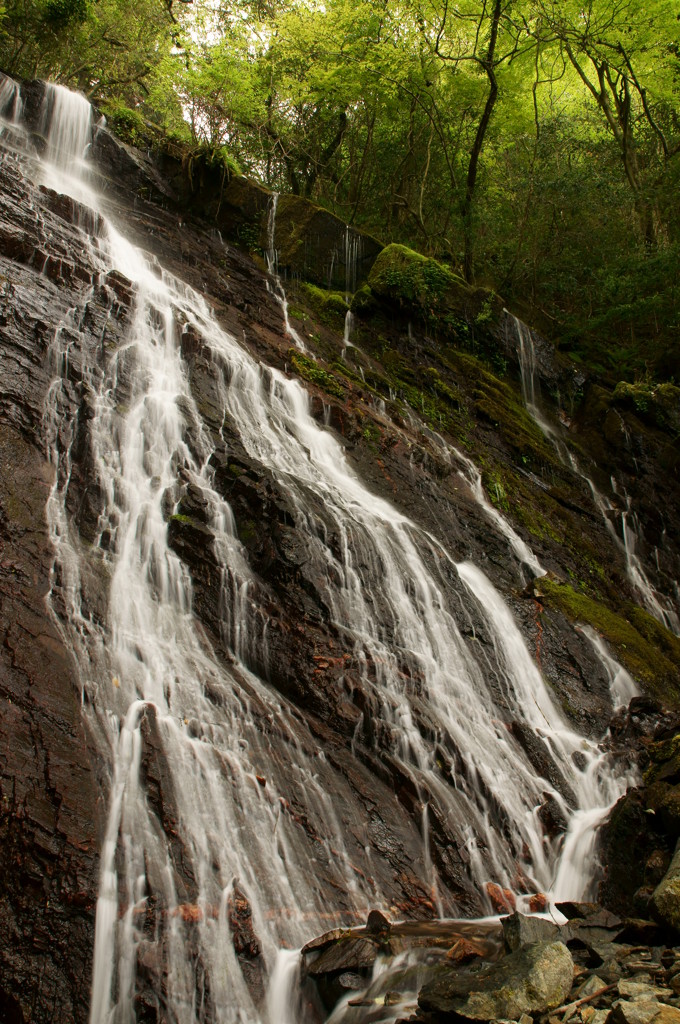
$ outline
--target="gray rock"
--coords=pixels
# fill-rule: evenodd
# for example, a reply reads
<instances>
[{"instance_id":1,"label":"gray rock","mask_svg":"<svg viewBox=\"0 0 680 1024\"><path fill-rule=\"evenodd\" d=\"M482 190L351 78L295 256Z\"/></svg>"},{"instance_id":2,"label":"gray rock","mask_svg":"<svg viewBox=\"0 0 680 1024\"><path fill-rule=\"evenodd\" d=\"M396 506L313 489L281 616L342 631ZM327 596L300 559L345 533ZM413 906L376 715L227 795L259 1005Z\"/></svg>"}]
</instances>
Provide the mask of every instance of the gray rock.
<instances>
[{"instance_id":1,"label":"gray rock","mask_svg":"<svg viewBox=\"0 0 680 1024\"><path fill-rule=\"evenodd\" d=\"M356 991L360 991L366 987L366 979L358 974L351 972L344 972L338 977L337 982L340 987L347 990Z\"/></svg>"},{"instance_id":2,"label":"gray rock","mask_svg":"<svg viewBox=\"0 0 680 1024\"><path fill-rule=\"evenodd\" d=\"M661 1004L657 1001L652 999L642 999L631 1002L622 999L614 1004L607 1024L650 1024L662 1008Z\"/></svg>"},{"instance_id":3,"label":"gray rock","mask_svg":"<svg viewBox=\"0 0 680 1024\"><path fill-rule=\"evenodd\" d=\"M540 942L526 946L478 972L445 970L422 988L417 1001L423 1010L444 1013L453 1013L473 1020L510 1019L517 1020L524 1013L532 1015L556 1008L567 998L571 989L573 977L573 962L567 947L561 942Z\"/></svg>"},{"instance_id":4,"label":"gray rock","mask_svg":"<svg viewBox=\"0 0 680 1024\"><path fill-rule=\"evenodd\" d=\"M578 995L579 999L588 997L597 991L605 987L607 983L597 975L591 975L578 991Z\"/></svg>"},{"instance_id":5,"label":"gray rock","mask_svg":"<svg viewBox=\"0 0 680 1024\"><path fill-rule=\"evenodd\" d=\"M556 940L560 931L559 927L545 918L528 916L516 912L501 920L505 947L509 952L513 952L524 946L537 942L548 942Z\"/></svg>"},{"instance_id":6,"label":"gray rock","mask_svg":"<svg viewBox=\"0 0 680 1024\"><path fill-rule=\"evenodd\" d=\"M661 999L672 997L673 993L671 989L659 987L637 980L622 979L618 985L618 991L621 996L633 1001L637 1001L641 999Z\"/></svg>"},{"instance_id":7,"label":"gray rock","mask_svg":"<svg viewBox=\"0 0 680 1024\"><path fill-rule=\"evenodd\" d=\"M600 905L596 903L579 901L565 901L554 904L556 908L569 920L577 918L583 919L598 913L602 909Z\"/></svg>"},{"instance_id":8,"label":"gray rock","mask_svg":"<svg viewBox=\"0 0 680 1024\"><path fill-rule=\"evenodd\" d=\"M344 940L340 940L327 947L321 954L308 968L308 972L312 977L339 971L346 972L353 972L358 970L372 968L377 956L378 950L376 944L368 939L357 937L351 937Z\"/></svg>"},{"instance_id":9,"label":"gray rock","mask_svg":"<svg viewBox=\"0 0 680 1024\"><path fill-rule=\"evenodd\" d=\"M672 928L676 931L680 931L680 843L678 843L670 865L664 877L652 894L650 905L653 914L664 924Z\"/></svg>"}]
</instances>

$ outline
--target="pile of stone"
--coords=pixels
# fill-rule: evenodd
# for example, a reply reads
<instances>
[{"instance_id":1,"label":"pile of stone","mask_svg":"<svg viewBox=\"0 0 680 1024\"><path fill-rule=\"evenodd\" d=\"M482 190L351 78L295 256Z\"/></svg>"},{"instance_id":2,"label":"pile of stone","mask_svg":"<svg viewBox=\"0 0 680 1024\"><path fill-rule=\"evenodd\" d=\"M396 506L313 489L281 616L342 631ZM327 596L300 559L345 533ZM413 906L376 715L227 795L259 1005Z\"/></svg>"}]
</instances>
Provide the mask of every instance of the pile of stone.
<instances>
[{"instance_id":1,"label":"pile of stone","mask_svg":"<svg viewBox=\"0 0 680 1024\"><path fill-rule=\"evenodd\" d=\"M652 921L623 920L594 903L564 903L556 905L566 922L560 926L546 916L530 917L515 913L496 922L433 922L426 926L392 925L373 911L366 928L332 932L305 946L303 960L308 993L314 988L320 1020L331 1011L333 1024L443 1024L487 1021L550 1024L680 1024L680 946L672 946L672 933ZM374 969L380 957L380 970Z\"/></svg>"}]
</instances>

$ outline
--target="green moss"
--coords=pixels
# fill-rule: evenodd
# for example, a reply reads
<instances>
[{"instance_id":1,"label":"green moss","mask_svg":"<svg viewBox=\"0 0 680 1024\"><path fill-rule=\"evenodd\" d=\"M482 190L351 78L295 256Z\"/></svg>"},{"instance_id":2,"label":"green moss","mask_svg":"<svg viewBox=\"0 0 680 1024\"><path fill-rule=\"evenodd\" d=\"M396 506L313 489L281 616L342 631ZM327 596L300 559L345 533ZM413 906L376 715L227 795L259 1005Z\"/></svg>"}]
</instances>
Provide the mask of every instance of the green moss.
<instances>
[{"instance_id":1,"label":"green moss","mask_svg":"<svg viewBox=\"0 0 680 1024\"><path fill-rule=\"evenodd\" d=\"M149 128L140 112L114 100L107 103L103 108L108 124L112 132L125 142L134 145L144 144L148 140Z\"/></svg>"},{"instance_id":2,"label":"green moss","mask_svg":"<svg viewBox=\"0 0 680 1024\"><path fill-rule=\"evenodd\" d=\"M296 300L305 304L315 315L320 322L331 328L339 331L343 330L345 317L349 307L342 294L334 291L328 291L308 282L299 282Z\"/></svg>"},{"instance_id":3,"label":"green moss","mask_svg":"<svg viewBox=\"0 0 680 1024\"><path fill-rule=\"evenodd\" d=\"M650 642L630 621L600 602L566 584L547 578L542 578L534 582L534 591L546 604L562 611L570 621L589 624L602 634L626 668L643 684L646 690L670 703L680 704L680 641L668 648L673 654L672 658Z\"/></svg>"},{"instance_id":4,"label":"green moss","mask_svg":"<svg viewBox=\"0 0 680 1024\"><path fill-rule=\"evenodd\" d=\"M365 284L355 292L352 298L350 306L352 312L361 317L367 317L376 309L377 305L376 299L369 285Z\"/></svg>"},{"instance_id":5,"label":"green moss","mask_svg":"<svg viewBox=\"0 0 680 1024\"><path fill-rule=\"evenodd\" d=\"M518 393L509 383L502 381L483 365L481 361L473 355L448 346L441 352L440 359L452 372L456 378L464 381L472 394L474 411L497 429L504 440L527 468L539 468L545 465L553 466L558 470L560 465L554 450L527 411Z\"/></svg>"},{"instance_id":6,"label":"green moss","mask_svg":"<svg viewBox=\"0 0 680 1024\"><path fill-rule=\"evenodd\" d=\"M435 367L413 367L400 352L392 349L385 349L382 354L383 365L386 371L386 377L375 376L375 381L383 395L388 396L391 391L396 393L399 400L409 406L433 429L438 431L445 430L455 434L459 432L466 420L466 413L462 395L457 388L446 383ZM367 374L367 380L372 379Z\"/></svg>"},{"instance_id":7,"label":"green moss","mask_svg":"<svg viewBox=\"0 0 680 1024\"><path fill-rule=\"evenodd\" d=\"M461 392L456 388L452 387L445 382L436 368L432 367L426 367L423 371L423 377L436 396L455 409L460 409L463 404Z\"/></svg>"},{"instance_id":8,"label":"green moss","mask_svg":"<svg viewBox=\"0 0 680 1024\"><path fill-rule=\"evenodd\" d=\"M483 324L491 320L500 306L498 298L488 290L471 288L446 265L399 244L390 244L379 253L369 274L368 283L373 294L384 300L395 302L414 313L427 323L439 324L453 333L467 332L469 322L481 317Z\"/></svg>"},{"instance_id":9,"label":"green moss","mask_svg":"<svg viewBox=\"0 0 680 1024\"><path fill-rule=\"evenodd\" d=\"M675 664L680 666L680 639L663 626L660 622L644 609L636 605L628 604L626 608L626 616L644 638L662 651L665 656Z\"/></svg>"},{"instance_id":10,"label":"green moss","mask_svg":"<svg viewBox=\"0 0 680 1024\"><path fill-rule=\"evenodd\" d=\"M663 782L677 782L680 778L680 733L676 733L672 738L650 744L647 750L650 763L644 774L644 780L646 785ZM652 798L656 796L662 799L664 795L660 787L655 794L651 794Z\"/></svg>"},{"instance_id":11,"label":"green moss","mask_svg":"<svg viewBox=\"0 0 680 1024\"><path fill-rule=\"evenodd\" d=\"M549 540L560 545L571 547L569 524L563 512L549 496L536 487L530 488L522 478L513 475L511 483L506 484L510 499L511 508L514 518L525 528L528 533L540 540L545 541ZM582 553L582 537L580 533L575 539L575 547Z\"/></svg>"},{"instance_id":12,"label":"green moss","mask_svg":"<svg viewBox=\"0 0 680 1024\"><path fill-rule=\"evenodd\" d=\"M391 298L430 314L440 309L448 292L454 289L466 289L465 283L446 266L433 259L426 257L403 245L391 244L384 248L378 256L369 275L369 284L372 291L382 297Z\"/></svg>"},{"instance_id":13,"label":"green moss","mask_svg":"<svg viewBox=\"0 0 680 1024\"><path fill-rule=\"evenodd\" d=\"M309 320L309 316L307 312L299 306L289 303L288 308L288 313L289 317L300 321L304 323Z\"/></svg>"},{"instance_id":14,"label":"green moss","mask_svg":"<svg viewBox=\"0 0 680 1024\"><path fill-rule=\"evenodd\" d=\"M187 524L191 523L193 521L191 517L184 514L175 513L170 516L170 520L178 523Z\"/></svg>"},{"instance_id":15,"label":"green moss","mask_svg":"<svg viewBox=\"0 0 680 1024\"><path fill-rule=\"evenodd\" d=\"M259 532L257 524L251 520L245 520L238 523L238 536L242 543L247 546L253 542L257 537Z\"/></svg>"},{"instance_id":16,"label":"green moss","mask_svg":"<svg viewBox=\"0 0 680 1024\"><path fill-rule=\"evenodd\" d=\"M329 394L344 400L345 396L345 385L329 372L325 370L310 358L296 349L289 349L288 357L295 372L306 380L316 385Z\"/></svg>"},{"instance_id":17,"label":"green moss","mask_svg":"<svg viewBox=\"0 0 680 1024\"><path fill-rule=\"evenodd\" d=\"M509 446L516 452L530 458L535 463L555 463L555 453L510 386L488 375L486 380L473 391L475 411L495 427Z\"/></svg>"},{"instance_id":18,"label":"green moss","mask_svg":"<svg viewBox=\"0 0 680 1024\"><path fill-rule=\"evenodd\" d=\"M490 500L497 508L506 513L510 512L510 506L502 475L498 470L483 474L483 483Z\"/></svg>"},{"instance_id":19,"label":"green moss","mask_svg":"<svg viewBox=\"0 0 680 1024\"><path fill-rule=\"evenodd\" d=\"M676 433L680 432L680 388L669 382L657 384L645 380L634 383L619 382L614 390L613 401L623 407L632 408L638 415L662 429L670 427Z\"/></svg>"}]
</instances>

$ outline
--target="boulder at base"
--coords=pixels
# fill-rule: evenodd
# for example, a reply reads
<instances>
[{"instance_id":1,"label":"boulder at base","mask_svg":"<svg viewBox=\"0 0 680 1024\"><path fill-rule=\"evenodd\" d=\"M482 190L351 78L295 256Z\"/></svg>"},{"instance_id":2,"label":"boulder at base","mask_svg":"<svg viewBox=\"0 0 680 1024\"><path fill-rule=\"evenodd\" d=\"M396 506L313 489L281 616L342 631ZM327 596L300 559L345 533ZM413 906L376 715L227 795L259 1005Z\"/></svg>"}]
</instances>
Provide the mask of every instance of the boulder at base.
<instances>
[{"instance_id":1,"label":"boulder at base","mask_svg":"<svg viewBox=\"0 0 680 1024\"><path fill-rule=\"evenodd\" d=\"M678 842L670 865L664 877L654 891L651 900L651 905L654 915L664 924L680 933L680 842Z\"/></svg>"},{"instance_id":2,"label":"boulder at base","mask_svg":"<svg viewBox=\"0 0 680 1024\"><path fill-rule=\"evenodd\" d=\"M509 1019L518 1020L523 1013L535 1014L554 1009L565 1001L570 992L573 978L573 960L567 948L562 942L538 942L526 946L484 969L477 972L448 971L421 988L418 1001L424 1011L454 1014L475 1020Z\"/></svg>"},{"instance_id":3,"label":"boulder at base","mask_svg":"<svg viewBox=\"0 0 680 1024\"><path fill-rule=\"evenodd\" d=\"M537 917L529 917L517 912L501 920L505 948L510 952L514 952L525 946L539 942L547 942L556 940L560 931L558 926L545 918Z\"/></svg>"}]
</instances>

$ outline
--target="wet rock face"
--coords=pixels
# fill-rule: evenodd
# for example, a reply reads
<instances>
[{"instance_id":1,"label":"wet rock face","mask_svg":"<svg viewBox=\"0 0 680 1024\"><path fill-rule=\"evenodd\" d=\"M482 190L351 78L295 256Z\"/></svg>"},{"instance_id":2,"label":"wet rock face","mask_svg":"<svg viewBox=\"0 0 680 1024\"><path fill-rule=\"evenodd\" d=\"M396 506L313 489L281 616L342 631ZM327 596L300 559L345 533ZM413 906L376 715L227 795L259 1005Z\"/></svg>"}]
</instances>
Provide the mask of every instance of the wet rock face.
<instances>
[{"instance_id":1,"label":"wet rock face","mask_svg":"<svg viewBox=\"0 0 680 1024\"><path fill-rule=\"evenodd\" d=\"M43 514L55 476L45 457L42 430L43 406L51 375L47 353L54 326L68 311L71 288L81 288L90 275L74 242L73 210L46 192L42 194L49 227L37 219L32 199L14 168L4 161L0 173L0 216L4 241L0 258L1 387L0 394L0 808L0 1007L10 1022L87 1019L96 898L101 793L89 741L82 724L80 688L57 626L45 609L53 557ZM47 237L53 225L56 237L52 246Z\"/></svg>"},{"instance_id":2,"label":"wet rock face","mask_svg":"<svg viewBox=\"0 0 680 1024\"><path fill-rule=\"evenodd\" d=\"M7 159L0 165L0 325L0 702L0 1007L11 1022L87 1020L100 844L109 786L82 722L80 680L59 631L61 580L54 580L53 604L57 620L47 611L53 556L44 511L55 476L46 456L51 443L72 453L67 508L74 529L86 547L96 540L104 496L99 492L88 438L92 376L124 340L134 299L131 283L118 273L99 274L87 240L96 241L100 226L88 211L48 190L29 186L18 167ZM378 854L380 884L405 914L432 914L431 896L420 880L420 827L395 803L391 787L407 783L365 751L363 764L349 749L360 715L341 681L344 656L294 530L291 507L271 480L252 466L233 432L215 467L260 577L258 598L269 625L272 682L303 707L309 726L326 753L326 790L336 793L340 814L356 828L357 858L370 840ZM283 365L288 342L281 337L280 309L267 297L261 273L246 259L232 251L226 279L224 249L184 230L179 240L176 216L138 213L132 230L151 231L157 255L215 297L226 323L239 336L247 329L252 347L276 365ZM219 569L202 517L201 495L189 491L168 497L169 538L194 577L197 614L220 648ZM161 953L152 943L160 907L148 900L138 961L137 1012L140 1020L158 1020L167 981ZM177 837L177 815L151 711L142 724L144 786L162 828ZM262 998L262 961L247 905L235 889L229 912L235 950L251 992ZM187 335L183 347L207 423L222 427L222 412L212 385L211 355ZM65 369L54 364L51 346L57 328L69 343L69 360L61 390L58 437L44 437L44 407L51 381ZM94 548L82 584L82 613L96 622L106 618L107 580ZM178 889L184 923L197 925L194 885L177 839ZM468 913L481 906L460 864L452 862L447 875ZM118 191L129 173L131 189L140 178L137 163L120 159L106 171ZM125 405L136 366L121 357L117 399ZM284 813L309 829L292 794ZM254 650L252 667L263 669Z\"/></svg>"},{"instance_id":3,"label":"wet rock face","mask_svg":"<svg viewBox=\"0 0 680 1024\"><path fill-rule=\"evenodd\" d=\"M674 810L680 794L680 723L677 712L664 711L655 701L640 697L633 700L627 713L619 715L612 730L615 741L637 749L637 759L643 772L640 784L630 789L614 807L600 835L601 855L605 868L599 891L600 899L606 907L618 914L639 917L655 916L672 926L673 904L672 892L677 886L670 871L665 887L662 881L671 865L680 835L680 819ZM656 904L657 892L661 901Z\"/></svg>"},{"instance_id":4,"label":"wet rock face","mask_svg":"<svg viewBox=\"0 0 680 1024\"><path fill-rule=\"evenodd\" d=\"M35 448L6 423L0 426L0 677L0 930L0 1007L14 1007L14 1021L86 1019L89 996L81 980L90 975L97 879L97 786L80 717L80 702L69 660L55 626L46 618L44 602L49 583L50 552L42 525L44 507L51 481L49 467L41 461Z\"/></svg>"},{"instance_id":5,"label":"wet rock face","mask_svg":"<svg viewBox=\"0 0 680 1024\"><path fill-rule=\"evenodd\" d=\"M88 431L93 412L92 382L124 343L135 301L133 285L119 272L99 273L93 263L102 223L71 200L27 185L18 167L8 160L0 164L0 652L0 934L0 994L12 1021L86 1020L97 885L97 863L108 785L82 724L80 683L57 624L68 613L60 602L61 580L50 578L54 558L43 514L54 476L46 455L51 444L72 452L67 507L72 527L87 554L82 585L83 617L97 623L107 618L108 583L100 554L112 540L97 530L104 499L97 483ZM195 330L178 322L181 352L190 377L193 397L215 448L210 464L216 489L229 504L252 571L250 636L241 661L287 698L323 755L318 772L346 832L349 856L362 864L369 848L371 872L399 915L424 918L436 913L432 895L422 877L422 796L396 760L380 709L353 656L353 643L334 621L326 577L310 553L295 505L273 472L266 471L243 449L237 425L225 419L217 359ZM575 722L591 733L603 732L611 711L606 679L596 674L591 653L563 619L541 626L541 607L522 594L522 579L507 543L483 521L468 486L421 427L376 411L358 379L332 400L311 380L315 413L343 437L348 458L370 487L445 543L456 559L481 563L506 597ZM167 267L209 297L222 324L264 362L282 370L290 366L290 339L283 335L280 307L266 290L262 273L244 254L222 244L208 221L186 220L179 177L166 182L150 162L100 131L95 140L100 188L131 231ZM232 664L234 639L226 628L221 606L222 576L202 490L182 481L164 497L170 545L192 577L196 621L221 658ZM181 919L194 933L200 922L195 883L182 849L176 804L153 712L146 708L142 725L142 778L147 799L172 846ZM458 845L457 826L432 806L429 819L431 853L442 884L440 895L447 912L471 916L481 913L493 892L501 910L512 909L510 892L493 882L481 893L471 881L465 850ZM147 901L138 966L137 1008L140 1021L161 1020L166 966L152 939L163 908ZM227 911L234 949L255 1001L262 997L262 955L247 897L235 884ZM570 803L574 797L551 759L548 746L516 723L496 673L488 673L503 725L538 774ZM502 434L491 400L495 383L485 378L469 385L485 415L475 427L509 465L519 441ZM464 639L491 664L495 646L479 611L469 607L459 618ZM395 354L413 359L414 375L435 359L436 346L427 340L415 356L409 351L403 319L384 327ZM380 931L347 962L332 968L345 989L354 987L379 945ZM305 815L304 796L291 791L281 807L313 851L321 838ZM57 437L44 437L44 402L54 377L64 372ZM132 394L136 367L123 353L118 362L115 402L122 410ZM349 911L347 894L335 893L333 868L316 859L319 889L333 893L334 911ZM547 838L565 829L558 802L546 800L540 818ZM431 560L442 583L463 601L462 581L432 553ZM232 185L233 210L243 203L246 218L262 216L266 195L239 199ZM68 367L55 367L51 345L57 327L69 342ZM321 496L309 498L314 518L339 548ZM342 335L319 327L322 353L337 360ZM419 728L434 735L438 726L424 699L415 703ZM456 750L440 750L442 778L456 770ZM489 813L500 830L504 827L503 808L489 796ZM37 86L26 95L36 125L41 94ZM417 695L423 680L403 670L403 684ZM266 710L253 701L252 713L268 729ZM464 942L457 952L463 962L478 948ZM329 245L341 246L343 227L337 222ZM44 604L52 583L54 617ZM545 543L548 559L560 547Z\"/></svg>"}]
</instances>

